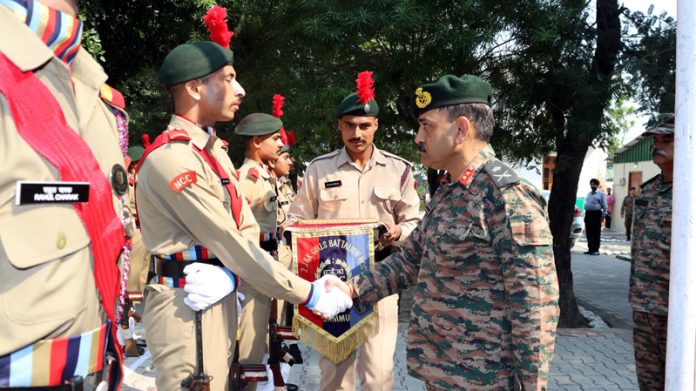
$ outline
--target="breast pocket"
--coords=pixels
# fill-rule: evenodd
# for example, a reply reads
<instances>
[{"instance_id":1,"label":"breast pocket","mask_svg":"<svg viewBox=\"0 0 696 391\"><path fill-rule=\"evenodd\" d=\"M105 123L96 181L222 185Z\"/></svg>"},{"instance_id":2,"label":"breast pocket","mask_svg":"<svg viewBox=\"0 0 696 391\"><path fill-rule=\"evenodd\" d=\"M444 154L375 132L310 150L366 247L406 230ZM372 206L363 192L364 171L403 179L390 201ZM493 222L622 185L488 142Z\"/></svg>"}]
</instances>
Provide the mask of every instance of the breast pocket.
<instances>
[{"instance_id":1,"label":"breast pocket","mask_svg":"<svg viewBox=\"0 0 696 391\"><path fill-rule=\"evenodd\" d=\"M72 206L41 205L41 206L18 206L11 216L0 217L0 242L2 246L0 253L0 270L5 288L0 294L3 299L2 304L9 318L20 324L29 324L70 318L86 307L85 291L92 276L91 253L88 247L90 240L81 221ZM4 252L7 261L2 260Z\"/></svg>"},{"instance_id":2,"label":"breast pocket","mask_svg":"<svg viewBox=\"0 0 696 391\"><path fill-rule=\"evenodd\" d=\"M319 194L319 208L318 218L322 219L341 218L351 218L351 216L345 216L345 210L351 211L348 213L355 213L354 217L358 217L359 213L358 210L349 205L349 197L356 197L356 189L349 187L343 186L341 187L320 189ZM340 210L346 208L342 215Z\"/></svg>"},{"instance_id":3,"label":"breast pocket","mask_svg":"<svg viewBox=\"0 0 696 391\"><path fill-rule=\"evenodd\" d=\"M386 209L387 213L392 214L394 208L396 204L400 199L400 194L396 188L387 186L375 186L373 193L374 197L374 201L377 205L381 205Z\"/></svg>"},{"instance_id":4,"label":"breast pocket","mask_svg":"<svg viewBox=\"0 0 696 391\"><path fill-rule=\"evenodd\" d=\"M490 251L491 245L490 233L481 210L471 210L462 213L458 218L451 221L444 220L436 227L435 245L437 249L438 266L435 274L440 277L451 277L467 279L477 279L481 270L480 265L481 257Z\"/></svg>"}]
</instances>

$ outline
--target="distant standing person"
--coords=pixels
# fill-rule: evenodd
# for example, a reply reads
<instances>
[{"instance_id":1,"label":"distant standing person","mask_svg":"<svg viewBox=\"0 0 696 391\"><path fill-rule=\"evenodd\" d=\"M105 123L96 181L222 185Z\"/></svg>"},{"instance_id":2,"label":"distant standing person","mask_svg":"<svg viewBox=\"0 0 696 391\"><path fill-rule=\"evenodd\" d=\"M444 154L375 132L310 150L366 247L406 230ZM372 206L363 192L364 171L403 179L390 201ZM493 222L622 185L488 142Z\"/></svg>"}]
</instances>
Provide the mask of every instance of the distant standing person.
<instances>
[{"instance_id":1,"label":"distant standing person","mask_svg":"<svg viewBox=\"0 0 696 391\"><path fill-rule=\"evenodd\" d=\"M633 310L634 327L633 334L636 370L640 391L664 390L670 267L671 234L672 218L672 192L674 149L674 114L664 114L659 117L657 126L647 130L642 136L653 136L652 159L662 172L641 185L641 193L633 202L635 217L634 236L631 248L632 264L630 276L629 300Z\"/></svg>"},{"instance_id":2,"label":"distant standing person","mask_svg":"<svg viewBox=\"0 0 696 391\"><path fill-rule=\"evenodd\" d=\"M611 188L607 188L607 197L606 195L607 203L607 212L605 218L605 228L607 229L611 229L612 214L613 212L615 201L615 197L612 193Z\"/></svg>"},{"instance_id":3,"label":"distant standing person","mask_svg":"<svg viewBox=\"0 0 696 391\"><path fill-rule=\"evenodd\" d=\"M621 216L624 221L625 229L626 233L627 241L631 241L631 231L633 219L634 202L636 195L636 188L632 186L629 191L629 195L625 197L622 203L621 212Z\"/></svg>"},{"instance_id":4,"label":"distant standing person","mask_svg":"<svg viewBox=\"0 0 696 391\"><path fill-rule=\"evenodd\" d=\"M584 220L586 229L586 235L588 246L588 251L584 254L595 255L599 255L600 240L602 220L607 213L607 200L605 194L600 190L598 190L599 182L596 178L590 180L591 191L587 194L585 202L585 216Z\"/></svg>"}]
</instances>

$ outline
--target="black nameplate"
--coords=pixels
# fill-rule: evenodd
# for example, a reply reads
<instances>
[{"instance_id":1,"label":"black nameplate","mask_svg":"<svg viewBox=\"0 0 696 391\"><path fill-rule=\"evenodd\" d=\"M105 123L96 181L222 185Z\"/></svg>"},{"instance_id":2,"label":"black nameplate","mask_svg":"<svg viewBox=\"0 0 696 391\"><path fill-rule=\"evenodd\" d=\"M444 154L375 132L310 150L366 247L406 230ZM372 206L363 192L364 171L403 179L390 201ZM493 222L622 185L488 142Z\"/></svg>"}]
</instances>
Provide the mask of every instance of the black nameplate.
<instances>
[{"instance_id":1,"label":"black nameplate","mask_svg":"<svg viewBox=\"0 0 696 391\"><path fill-rule=\"evenodd\" d=\"M325 188L331 188L343 186L341 180L335 180L337 181L333 181L325 182Z\"/></svg>"},{"instance_id":2,"label":"black nameplate","mask_svg":"<svg viewBox=\"0 0 696 391\"><path fill-rule=\"evenodd\" d=\"M272 196L271 198L270 196L270 201L273 202L277 200L277 196Z\"/></svg>"},{"instance_id":3,"label":"black nameplate","mask_svg":"<svg viewBox=\"0 0 696 391\"><path fill-rule=\"evenodd\" d=\"M221 179L221 181L222 185L226 185L230 183L230 180L228 178L225 178Z\"/></svg>"},{"instance_id":4,"label":"black nameplate","mask_svg":"<svg viewBox=\"0 0 696 391\"><path fill-rule=\"evenodd\" d=\"M89 182L68 182L18 181L16 185L16 205L44 204L45 203L70 203L87 202L89 198Z\"/></svg>"}]
</instances>

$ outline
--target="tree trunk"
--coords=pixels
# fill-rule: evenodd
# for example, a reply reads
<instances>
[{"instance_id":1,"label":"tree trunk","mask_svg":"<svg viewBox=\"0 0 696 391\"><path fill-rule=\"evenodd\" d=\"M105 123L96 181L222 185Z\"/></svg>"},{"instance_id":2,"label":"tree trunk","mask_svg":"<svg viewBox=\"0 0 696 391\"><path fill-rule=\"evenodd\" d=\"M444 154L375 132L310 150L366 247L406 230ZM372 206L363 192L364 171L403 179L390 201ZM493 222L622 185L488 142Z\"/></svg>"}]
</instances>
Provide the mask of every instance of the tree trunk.
<instances>
[{"instance_id":1,"label":"tree trunk","mask_svg":"<svg viewBox=\"0 0 696 391\"><path fill-rule=\"evenodd\" d=\"M554 170L553 187L549 203L550 226L553 236L553 247L560 292L559 304L561 309L559 323L559 327L585 327L589 322L580 314L574 293L573 284L573 276L571 267L570 234L579 179L585 155L588 149L587 145L577 145L576 140L568 140L557 146L556 166Z\"/></svg>"}]
</instances>

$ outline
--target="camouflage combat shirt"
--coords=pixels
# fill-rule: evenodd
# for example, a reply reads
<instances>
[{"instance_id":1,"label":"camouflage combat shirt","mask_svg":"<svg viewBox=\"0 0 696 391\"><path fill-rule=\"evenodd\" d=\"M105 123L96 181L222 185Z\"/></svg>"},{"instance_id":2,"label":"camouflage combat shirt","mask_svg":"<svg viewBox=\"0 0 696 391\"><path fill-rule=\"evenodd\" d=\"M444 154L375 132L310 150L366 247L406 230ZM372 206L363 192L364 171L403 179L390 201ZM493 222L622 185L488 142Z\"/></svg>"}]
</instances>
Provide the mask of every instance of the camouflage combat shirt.
<instances>
[{"instance_id":1,"label":"camouflage combat shirt","mask_svg":"<svg viewBox=\"0 0 696 391\"><path fill-rule=\"evenodd\" d=\"M634 200L634 229L631 249L632 261L630 282L629 299L634 311L641 311L666 316L668 309L671 239L672 213L672 183L664 183L661 174L643 184L641 194Z\"/></svg>"},{"instance_id":2,"label":"camouflage combat shirt","mask_svg":"<svg viewBox=\"0 0 696 391\"><path fill-rule=\"evenodd\" d=\"M414 301L407 340L408 367L410 374L436 386L448 389L484 390L514 390L523 386L525 390L542 390L546 388L550 362L554 351L555 332L559 314L558 301L559 294L550 234L544 201L533 186L519 180L513 170L499 161L491 148L487 146L473 161L459 180L440 187L427 208L425 216L398 252L375 266L374 271L354 279L353 284L360 301L370 303L415 284Z\"/></svg>"}]
</instances>

